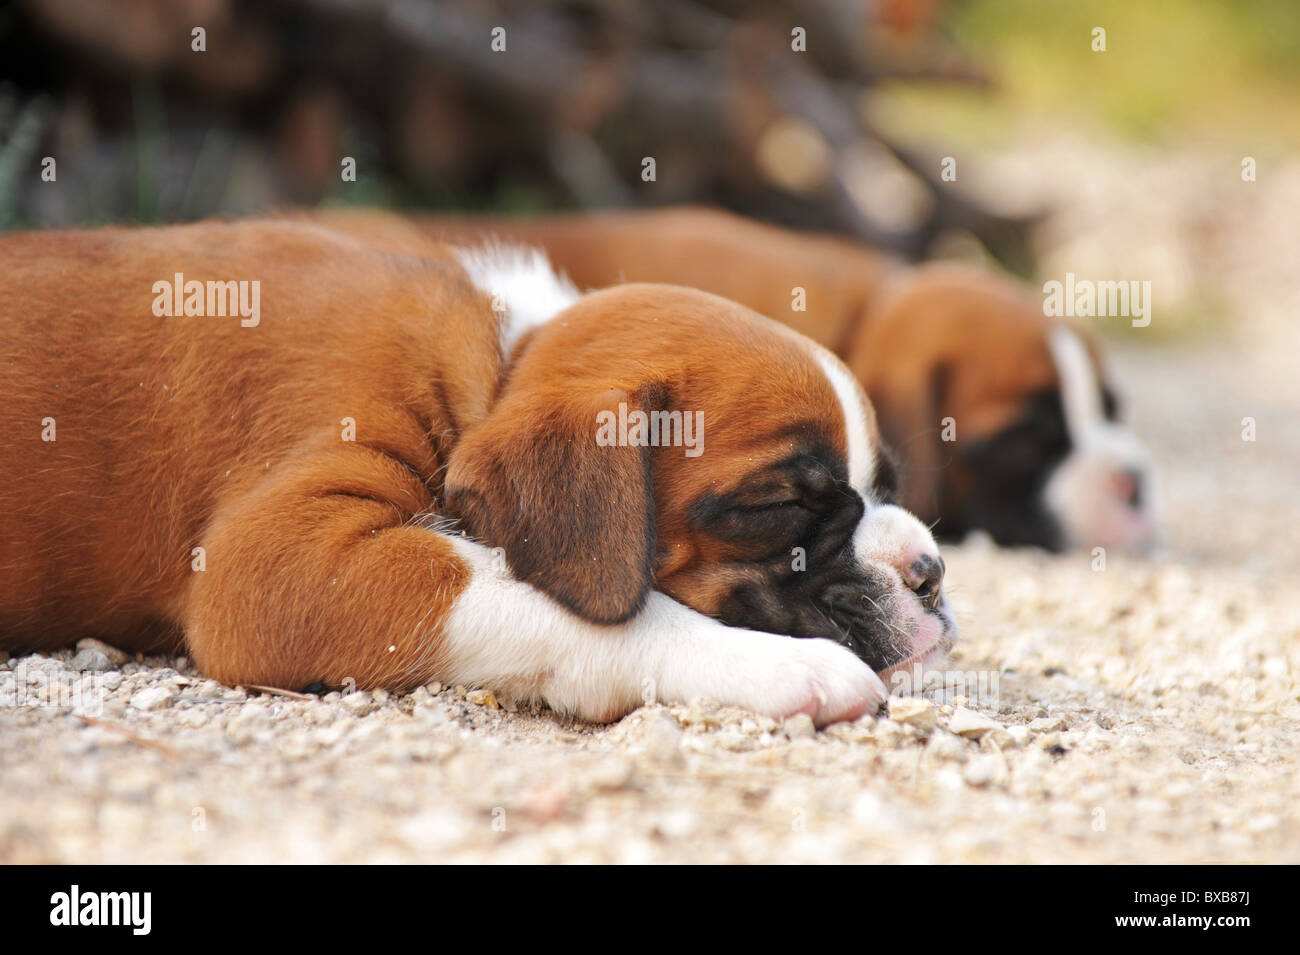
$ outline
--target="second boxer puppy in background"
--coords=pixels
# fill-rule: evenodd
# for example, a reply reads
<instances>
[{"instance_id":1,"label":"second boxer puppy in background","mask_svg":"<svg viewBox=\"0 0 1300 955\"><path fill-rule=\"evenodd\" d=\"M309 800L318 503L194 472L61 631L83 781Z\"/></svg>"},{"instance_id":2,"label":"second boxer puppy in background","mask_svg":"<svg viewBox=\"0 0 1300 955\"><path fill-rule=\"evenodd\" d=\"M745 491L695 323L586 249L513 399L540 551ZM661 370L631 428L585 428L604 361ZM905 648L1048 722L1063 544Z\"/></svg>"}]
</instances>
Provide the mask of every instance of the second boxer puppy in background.
<instances>
[{"instance_id":1,"label":"second boxer puppy in background","mask_svg":"<svg viewBox=\"0 0 1300 955\"><path fill-rule=\"evenodd\" d=\"M426 217L415 220L431 235L449 240L493 235L539 244L580 287L600 287L622 281L672 282L723 295L804 333L840 355L858 377L876 407L884 440L898 451L904 467L902 503L947 539L982 529L1003 545L1033 545L1054 550L1091 545L1140 550L1152 541L1158 524L1146 451L1121 420L1097 342L1076 327L1043 317L1041 304L1016 283L989 270L940 263L907 268L848 240L780 229L716 210L688 207L639 212L601 212L533 218Z\"/></svg>"},{"instance_id":2,"label":"second boxer puppy in background","mask_svg":"<svg viewBox=\"0 0 1300 955\"><path fill-rule=\"evenodd\" d=\"M879 451L873 411L845 366L818 345L736 304L692 289L632 284L582 296L534 250L439 247L392 219L367 242L311 223L276 221L4 235L0 248L0 400L18 426L0 430L0 647L49 650L95 634L129 650L184 649L206 675L231 683L409 688L431 680L476 685L592 719L610 720L652 698L673 702L703 695L778 717L807 712L819 725L877 709L887 693L881 676L943 655L956 635L942 590L943 563L925 526L890 502L892 471ZM255 313L241 319L223 296L247 284L257 289ZM600 436L608 417L659 420L652 433L619 428ZM673 416L699 415L689 448L674 440Z\"/></svg>"}]
</instances>

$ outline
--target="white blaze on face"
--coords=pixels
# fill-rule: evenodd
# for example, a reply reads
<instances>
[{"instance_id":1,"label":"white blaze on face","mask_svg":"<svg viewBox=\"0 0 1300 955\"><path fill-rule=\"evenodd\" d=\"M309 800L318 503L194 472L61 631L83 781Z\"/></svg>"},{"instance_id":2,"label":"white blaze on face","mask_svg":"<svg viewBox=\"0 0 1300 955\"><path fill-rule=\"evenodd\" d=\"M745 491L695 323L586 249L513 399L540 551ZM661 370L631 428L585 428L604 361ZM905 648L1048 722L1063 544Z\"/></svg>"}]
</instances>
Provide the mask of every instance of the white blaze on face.
<instances>
[{"instance_id":1,"label":"white blaze on face","mask_svg":"<svg viewBox=\"0 0 1300 955\"><path fill-rule=\"evenodd\" d=\"M1050 477L1044 491L1045 504L1061 525L1071 545L1139 548L1150 542L1157 528L1148 456L1140 441L1127 427L1105 419L1100 386L1090 355L1077 334L1066 326L1056 326L1049 335L1048 344L1059 375L1063 407L1072 450ZM1135 483L1139 494L1136 507L1129 498Z\"/></svg>"},{"instance_id":2,"label":"white blaze on face","mask_svg":"<svg viewBox=\"0 0 1300 955\"><path fill-rule=\"evenodd\" d=\"M815 346L814 354L839 400L845 420L849 478L851 486L870 503L871 497L870 490L876 462L875 451L870 439L866 398L860 385L846 366L832 354L819 346Z\"/></svg>"},{"instance_id":3,"label":"white blaze on face","mask_svg":"<svg viewBox=\"0 0 1300 955\"><path fill-rule=\"evenodd\" d=\"M925 658L927 654L941 654L951 647L957 634L945 597L937 614L925 609L905 581L908 570L921 555L940 556L937 545L928 529L911 513L899 507L877 502L872 487L877 458L868 425L869 405L860 384L844 364L820 346L813 346L815 354L840 402L846 429L847 464L850 483L863 499L865 510L852 538L851 546L859 564L892 575L894 588L890 609L894 615L898 648L908 662Z\"/></svg>"},{"instance_id":4,"label":"white blaze on face","mask_svg":"<svg viewBox=\"0 0 1300 955\"><path fill-rule=\"evenodd\" d=\"M845 421L849 479L851 485L863 498L866 510L853 538L855 551L861 560L887 563L896 566L922 552L937 554L937 547L930 532L909 512L897 506L878 503L872 487L877 458L868 427L869 414L867 400L861 386L846 366L832 354L818 347L816 355L840 402Z\"/></svg>"}]
</instances>

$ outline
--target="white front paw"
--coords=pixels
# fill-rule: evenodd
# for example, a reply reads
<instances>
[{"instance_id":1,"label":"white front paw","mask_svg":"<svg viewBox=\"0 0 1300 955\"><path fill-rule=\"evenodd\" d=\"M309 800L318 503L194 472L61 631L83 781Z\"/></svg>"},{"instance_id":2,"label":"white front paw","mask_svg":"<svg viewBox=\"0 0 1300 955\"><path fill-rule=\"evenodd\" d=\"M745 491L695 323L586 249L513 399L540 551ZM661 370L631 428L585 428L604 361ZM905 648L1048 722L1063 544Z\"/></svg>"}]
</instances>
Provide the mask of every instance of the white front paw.
<instances>
[{"instance_id":1,"label":"white front paw","mask_svg":"<svg viewBox=\"0 0 1300 955\"><path fill-rule=\"evenodd\" d=\"M713 639L694 648L693 659L673 659L664 690L677 701L686 702L697 696L707 696L726 704L739 705L777 719L804 713L820 726L878 711L889 692L873 670L846 648L824 639L803 639L729 628L712 635Z\"/></svg>"},{"instance_id":2,"label":"white front paw","mask_svg":"<svg viewBox=\"0 0 1300 955\"><path fill-rule=\"evenodd\" d=\"M889 695L883 682L871 668L849 650L828 640L788 638L792 645L789 664L781 664L788 687L785 694L778 693L772 701L781 712L764 711L770 716L781 717L802 713L810 715L818 726L857 718L865 713L876 713Z\"/></svg>"}]
</instances>

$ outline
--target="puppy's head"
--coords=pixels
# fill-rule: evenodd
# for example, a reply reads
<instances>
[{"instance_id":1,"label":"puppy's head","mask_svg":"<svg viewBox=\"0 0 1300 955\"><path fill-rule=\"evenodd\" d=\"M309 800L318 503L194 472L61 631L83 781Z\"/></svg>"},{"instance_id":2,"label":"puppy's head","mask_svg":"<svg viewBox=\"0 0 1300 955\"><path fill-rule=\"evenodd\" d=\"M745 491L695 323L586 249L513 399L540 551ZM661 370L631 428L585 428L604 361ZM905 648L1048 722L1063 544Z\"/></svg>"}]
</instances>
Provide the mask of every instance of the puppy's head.
<instances>
[{"instance_id":1,"label":"puppy's head","mask_svg":"<svg viewBox=\"0 0 1300 955\"><path fill-rule=\"evenodd\" d=\"M732 626L840 641L880 672L939 655L949 649L956 632L942 589L943 563L927 529L893 503L894 471L879 443L873 411L847 368L814 343L725 299L673 286L626 285L590 294L524 336L513 352L500 394L487 418L467 429L453 454L445 486L448 511L476 538L503 549L513 572L588 620L614 624L635 615L652 587Z\"/></svg>"},{"instance_id":2,"label":"puppy's head","mask_svg":"<svg viewBox=\"0 0 1300 955\"><path fill-rule=\"evenodd\" d=\"M1040 304L1012 281L965 267L938 265L919 268L885 295L862 324L848 359L879 409L886 441L896 445L904 462L906 505L926 520L942 517L936 531L950 539L980 529L1005 546L1029 545L1058 550L1079 546L1141 550L1153 541L1158 525L1148 457L1138 438L1119 420L1118 406L1094 340L1079 328L1044 318Z\"/></svg>"}]
</instances>

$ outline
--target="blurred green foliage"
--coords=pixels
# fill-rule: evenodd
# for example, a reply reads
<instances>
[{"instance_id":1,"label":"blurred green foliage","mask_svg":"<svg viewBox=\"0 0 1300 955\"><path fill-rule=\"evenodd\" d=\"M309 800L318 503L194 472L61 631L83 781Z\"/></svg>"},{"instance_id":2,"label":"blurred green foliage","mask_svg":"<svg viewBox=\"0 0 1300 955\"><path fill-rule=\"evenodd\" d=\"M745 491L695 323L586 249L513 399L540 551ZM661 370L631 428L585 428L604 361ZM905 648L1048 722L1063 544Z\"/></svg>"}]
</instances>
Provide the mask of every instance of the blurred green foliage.
<instances>
[{"instance_id":1,"label":"blurred green foliage","mask_svg":"<svg viewBox=\"0 0 1300 955\"><path fill-rule=\"evenodd\" d=\"M1263 132L1284 145L1300 144L1300 2L1294 0L950 0L944 21L955 37L991 74L997 87L991 95L983 91L936 86L893 89L897 104L923 112L929 125L941 117L977 139L1004 135L1013 125L1041 121L1105 127L1132 139L1216 138ZM1106 29L1106 52L1092 51L1092 29Z\"/></svg>"}]
</instances>

